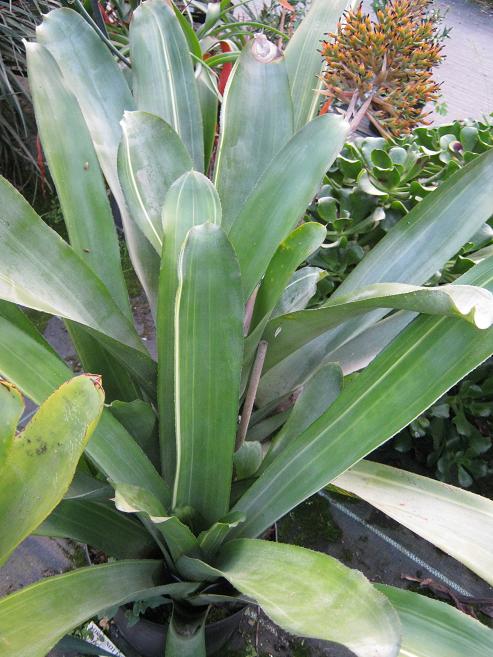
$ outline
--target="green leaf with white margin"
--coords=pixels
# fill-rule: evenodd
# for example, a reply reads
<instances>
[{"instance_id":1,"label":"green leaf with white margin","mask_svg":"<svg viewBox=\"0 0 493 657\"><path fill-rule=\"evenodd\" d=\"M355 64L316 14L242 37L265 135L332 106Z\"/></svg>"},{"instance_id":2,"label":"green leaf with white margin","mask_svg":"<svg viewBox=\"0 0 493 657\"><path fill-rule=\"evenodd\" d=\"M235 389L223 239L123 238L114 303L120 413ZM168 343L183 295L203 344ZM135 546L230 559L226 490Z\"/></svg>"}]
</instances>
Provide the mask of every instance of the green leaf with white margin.
<instances>
[{"instance_id":1,"label":"green leaf with white margin","mask_svg":"<svg viewBox=\"0 0 493 657\"><path fill-rule=\"evenodd\" d=\"M376 588L387 597L398 614L402 625L402 644L398 657L476 657L490 657L493 652L493 631L475 619L445 603L412 592L377 583Z\"/></svg>"},{"instance_id":2,"label":"green leaf with white margin","mask_svg":"<svg viewBox=\"0 0 493 657\"><path fill-rule=\"evenodd\" d=\"M277 625L295 635L331 641L342 644L360 657L398 657L400 641L400 625L398 617L390 604L359 571L349 569L337 560L327 555L296 546L260 540L240 539L228 543L223 546L214 567L243 594L255 600Z\"/></svg>"},{"instance_id":3,"label":"green leaf with white margin","mask_svg":"<svg viewBox=\"0 0 493 657\"><path fill-rule=\"evenodd\" d=\"M279 245L295 227L317 190L325 171L329 168L342 147L348 131L348 125L341 117L333 115L324 115L314 120L297 133L280 151L265 171L262 178L251 192L231 226L229 237L238 256L241 268L245 300L249 297L266 270Z\"/></svg>"},{"instance_id":4,"label":"green leaf with white margin","mask_svg":"<svg viewBox=\"0 0 493 657\"><path fill-rule=\"evenodd\" d=\"M198 512L208 526L223 517L229 509L233 454L238 413L238 404L243 348L243 312L241 278L235 253L220 226L207 223L190 229L180 255L179 268L179 286L176 297L175 316L175 391L177 460L173 502L173 507L190 506Z\"/></svg>"},{"instance_id":5,"label":"green leaf with white margin","mask_svg":"<svg viewBox=\"0 0 493 657\"><path fill-rule=\"evenodd\" d=\"M200 553L198 542L191 530L175 515L169 515L165 508L157 498L147 490L135 486L125 485L115 485L115 505L118 510L125 513L133 513L144 514L155 525L157 529L164 537L173 560L177 561L182 555L187 554L196 556Z\"/></svg>"},{"instance_id":6,"label":"green leaf with white margin","mask_svg":"<svg viewBox=\"0 0 493 657\"><path fill-rule=\"evenodd\" d=\"M372 285L345 296L333 297L321 307L311 310L304 310L275 318L268 324L263 338L269 342L269 350L266 360L266 369L272 367L330 328L342 323L355 316L376 308L391 308L435 315L443 315L451 317L461 317L481 329L489 328L493 322L493 296L488 290L466 285L445 285L438 287L421 287L396 283L382 283Z\"/></svg>"},{"instance_id":7,"label":"green leaf with white margin","mask_svg":"<svg viewBox=\"0 0 493 657\"><path fill-rule=\"evenodd\" d=\"M117 511L106 503L81 500L63 500L33 533L37 535L66 538L94 547L117 559L138 558L144 558L156 553L157 545L140 522Z\"/></svg>"},{"instance_id":8,"label":"green leaf with white margin","mask_svg":"<svg viewBox=\"0 0 493 657\"><path fill-rule=\"evenodd\" d=\"M100 378L94 378L90 375L81 375L64 384L45 401L24 431L14 439L2 468L0 483L0 564L7 559L15 547L39 525L62 499L72 480L79 459L97 424L103 409L104 399Z\"/></svg>"},{"instance_id":9,"label":"green leaf with white margin","mask_svg":"<svg viewBox=\"0 0 493 657\"><path fill-rule=\"evenodd\" d=\"M232 535L256 536L302 501L329 483L344 471L406 426L463 377L493 353L493 329L479 330L460 319L427 316L416 319L362 372L347 386L324 414L278 456L232 509L247 514L247 520ZM493 258L489 258L474 267L457 280L459 284L479 285L493 291Z\"/></svg>"},{"instance_id":10,"label":"green leaf with white margin","mask_svg":"<svg viewBox=\"0 0 493 657\"><path fill-rule=\"evenodd\" d=\"M37 41L49 50L62 72L65 83L76 97L88 128L103 172L120 209L130 256L135 270L145 290L153 311L157 295L159 259L151 245L129 215L119 182L117 171L117 153L122 134L120 124L124 111L135 109L135 104L123 73L104 42L81 15L69 8L59 8L48 13L36 30Z\"/></svg>"},{"instance_id":11,"label":"green leaf with white margin","mask_svg":"<svg viewBox=\"0 0 493 657\"><path fill-rule=\"evenodd\" d=\"M168 122L180 137L188 150L198 171L203 171L204 163L204 150L202 117L192 61L189 52L188 44L181 26L173 10L165 0L147 0L134 11L130 27L130 50L131 54L134 92L138 108L156 115Z\"/></svg>"},{"instance_id":12,"label":"green leaf with white margin","mask_svg":"<svg viewBox=\"0 0 493 657\"><path fill-rule=\"evenodd\" d=\"M60 69L47 49L39 44L27 42L26 47L30 85L38 128L42 145L61 206L71 245L76 252L103 282L124 315L131 321L131 312L121 266L117 234L100 167L88 130L76 99L64 82ZM106 399L135 399L140 393L127 370L82 327L68 321L67 327L85 371L102 374L105 382Z\"/></svg>"},{"instance_id":13,"label":"green leaf with white margin","mask_svg":"<svg viewBox=\"0 0 493 657\"><path fill-rule=\"evenodd\" d=\"M340 366L336 363L329 363L323 366L307 381L290 414L284 425L272 440L271 446L262 466L262 472L284 448L293 441L325 412L341 392L343 384L343 376Z\"/></svg>"},{"instance_id":14,"label":"green leaf with white margin","mask_svg":"<svg viewBox=\"0 0 493 657\"><path fill-rule=\"evenodd\" d=\"M21 394L15 385L0 379L0 468L1 468L13 443L18 423L24 410L24 402Z\"/></svg>"},{"instance_id":15,"label":"green leaf with white margin","mask_svg":"<svg viewBox=\"0 0 493 657\"><path fill-rule=\"evenodd\" d=\"M222 203L224 228L228 231L254 186L262 177L268 165L293 135L293 113L287 71L284 60L276 46L268 41L264 34L255 34L253 39L245 46L228 79L221 108L220 129L220 138L216 158L214 180Z\"/></svg>"},{"instance_id":16,"label":"green leaf with white margin","mask_svg":"<svg viewBox=\"0 0 493 657\"><path fill-rule=\"evenodd\" d=\"M187 171L193 168L193 161L179 137L170 125L157 116L144 112L125 112L121 123L123 135L118 154L118 176L132 218L160 256L162 251L162 209L166 194L172 183Z\"/></svg>"},{"instance_id":17,"label":"green leaf with white margin","mask_svg":"<svg viewBox=\"0 0 493 657\"><path fill-rule=\"evenodd\" d=\"M456 487L428 478L385 465L363 460L335 479L333 483L341 488L357 495L391 517L455 558L493 586L493 502L486 498Z\"/></svg>"},{"instance_id":18,"label":"green leaf with white margin","mask_svg":"<svg viewBox=\"0 0 493 657\"><path fill-rule=\"evenodd\" d=\"M52 349L32 325L24 314L11 304L0 302L0 373L18 386L24 394L38 404L42 404L54 390L73 377L73 373ZM166 485L142 450L119 422L105 409L91 440L86 447L86 453L102 472L112 481L142 486L147 488L166 504L170 501L171 494Z\"/></svg>"},{"instance_id":19,"label":"green leaf with white margin","mask_svg":"<svg viewBox=\"0 0 493 657\"><path fill-rule=\"evenodd\" d=\"M414 208L367 254L330 298L346 295L367 285L385 282L399 282L418 285L423 284L459 250L493 213L493 150L479 156L452 176ZM331 353L380 319L388 311L382 310L373 312L346 322L338 328L332 329L312 343L308 344L283 362L268 371L265 367L259 388L259 395L265 400L274 399L290 392L293 387L302 383L319 364L321 358L333 360ZM269 396L269 389L274 383L276 387L275 397ZM294 378L293 372L300 374Z\"/></svg>"},{"instance_id":20,"label":"green leaf with white margin","mask_svg":"<svg viewBox=\"0 0 493 657\"><path fill-rule=\"evenodd\" d=\"M162 580L162 561L144 560L146 561L124 561L75 570L61 575L44 579L37 583L24 588L0 600L0 654L7 656L20 655L24 657L43 657L65 634L108 607L118 606L139 598Z\"/></svg>"},{"instance_id":21,"label":"green leaf with white margin","mask_svg":"<svg viewBox=\"0 0 493 657\"><path fill-rule=\"evenodd\" d=\"M157 325L158 375L158 403L160 418L161 463L166 479L172 481L174 477L176 458L175 421L174 380L175 335L174 322L175 303L178 284L178 259L184 240L190 228L207 222L217 224L221 224L221 207L218 195L213 185L204 175L193 170L182 175L170 188L166 196L162 212L164 243L161 265Z\"/></svg>"},{"instance_id":22,"label":"green leaf with white margin","mask_svg":"<svg viewBox=\"0 0 493 657\"><path fill-rule=\"evenodd\" d=\"M294 110L294 124L295 130L299 130L316 115L320 99L319 89L320 85L319 77L322 70L322 59L320 53L320 42L325 39L328 33L337 31L337 25L344 11L349 4L348 0L313 0L310 9L290 40L286 49L285 56L288 69L291 92Z\"/></svg>"}]
</instances>

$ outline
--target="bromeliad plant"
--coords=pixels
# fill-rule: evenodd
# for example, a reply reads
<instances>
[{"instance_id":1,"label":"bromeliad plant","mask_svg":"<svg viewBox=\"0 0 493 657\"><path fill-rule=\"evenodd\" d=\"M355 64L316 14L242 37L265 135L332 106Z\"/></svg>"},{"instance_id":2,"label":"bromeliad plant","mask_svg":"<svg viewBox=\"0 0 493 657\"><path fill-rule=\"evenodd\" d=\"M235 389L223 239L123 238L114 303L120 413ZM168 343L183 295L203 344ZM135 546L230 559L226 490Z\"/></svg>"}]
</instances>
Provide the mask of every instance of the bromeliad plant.
<instances>
[{"instance_id":1,"label":"bromeliad plant","mask_svg":"<svg viewBox=\"0 0 493 657\"><path fill-rule=\"evenodd\" d=\"M315 222L297 224L348 134L342 118L328 115L312 119L318 102L312 87L320 62L315 45L343 8L317 0L283 55L262 36L247 44L236 65L223 98L213 180L205 176L211 116L198 91L182 27L165 0L146 0L134 14L130 30L133 94L106 46L78 14L64 8L48 14L38 32L37 43L28 45L29 72L40 134L67 225L70 245L55 234L5 180L0 183L2 210L0 221L0 373L36 402L52 404L52 392L73 376L15 304L64 317L85 370L102 374L108 402L67 491L76 458L86 439L77 439L69 464L51 460L49 448L31 465L37 476L23 478L23 494L12 497L0 487L2 559L31 531L76 539L103 550L118 560L46 579L0 600L0 656L42 657L66 632L107 607L162 596L172 603L165 657L205 656L205 624L210 605L256 601L273 620L288 631L344 644L359 657L410 655L486 655L493 646L492 632L455 610L408 592L374 585L329 556L261 538L281 516L330 482L360 495L441 547L491 582L492 503L468 493L375 464L355 464L412 420L469 371L493 353L493 259L485 259L451 286L420 287L493 213L493 155L488 152L471 162L409 213L359 265L322 308L304 311L313 283L310 271L297 269L325 238L325 229ZM156 318L158 363L151 359L134 328L118 257L117 242L100 167L121 210L129 251ZM51 445L74 442L68 429L58 441L43 405L35 435ZM2 404L3 440L11 441L19 411L6 411ZM13 447L7 456L8 471L20 472ZM343 373L361 369L366 368L343 387ZM65 413L72 424L78 420L66 406Z\"/></svg>"}]
</instances>

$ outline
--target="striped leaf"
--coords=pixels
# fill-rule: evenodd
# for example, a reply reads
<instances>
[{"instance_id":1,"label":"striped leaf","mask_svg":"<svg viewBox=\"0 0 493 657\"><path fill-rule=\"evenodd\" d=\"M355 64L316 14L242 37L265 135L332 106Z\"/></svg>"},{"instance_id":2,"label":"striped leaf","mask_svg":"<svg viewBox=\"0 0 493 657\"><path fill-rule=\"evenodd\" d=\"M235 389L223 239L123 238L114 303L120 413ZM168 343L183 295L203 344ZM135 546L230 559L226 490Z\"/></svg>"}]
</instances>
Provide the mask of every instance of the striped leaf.
<instances>
[{"instance_id":1,"label":"striped leaf","mask_svg":"<svg viewBox=\"0 0 493 657\"><path fill-rule=\"evenodd\" d=\"M364 460L354 466L335 480L336 485L357 495L455 558L481 577L493 585L493 553L491 549L493 542L493 502L486 498L441 482L388 466Z\"/></svg>"},{"instance_id":2,"label":"striped leaf","mask_svg":"<svg viewBox=\"0 0 493 657\"><path fill-rule=\"evenodd\" d=\"M24 394L38 404L43 403L53 391L74 375L71 371L40 336L22 313L5 312L4 305L0 303L0 373L18 386ZM165 484L141 449L118 421L112 416L110 411L104 410L99 424L86 448L86 453L96 465L111 481L138 485L147 488L166 504L170 501L170 493Z\"/></svg>"},{"instance_id":3,"label":"striped leaf","mask_svg":"<svg viewBox=\"0 0 493 657\"><path fill-rule=\"evenodd\" d=\"M249 297L266 270L279 245L294 228L315 194L325 172L330 166L342 147L348 128L347 123L339 117L326 115L312 121L295 135L278 154L268 167L263 176L247 198L231 227L229 237L237 254L240 263L245 299Z\"/></svg>"},{"instance_id":4,"label":"striped leaf","mask_svg":"<svg viewBox=\"0 0 493 657\"><path fill-rule=\"evenodd\" d=\"M123 135L118 154L118 174L131 216L157 252L161 256L163 238L162 209L167 191L173 182L187 171L193 169L193 163L185 147L176 133L168 124L157 116L141 111L137 112L126 112L121 123Z\"/></svg>"},{"instance_id":5,"label":"striped leaf","mask_svg":"<svg viewBox=\"0 0 493 657\"><path fill-rule=\"evenodd\" d=\"M293 113L286 66L276 47L268 41L265 35L255 35L254 39L245 47L229 77L221 106L220 139L217 152L214 178L223 208L223 223L225 230L229 229L255 185L262 177L268 165L293 135ZM272 50L272 55L265 57L265 51Z\"/></svg>"},{"instance_id":6,"label":"striped leaf","mask_svg":"<svg viewBox=\"0 0 493 657\"><path fill-rule=\"evenodd\" d=\"M322 69L322 59L320 53L320 42L331 32L335 32L339 21L344 11L349 4L348 0L314 0L306 16L299 26L290 40L286 49L285 57L288 69L294 112L294 124L295 130L299 130L318 113L320 84L319 79Z\"/></svg>"},{"instance_id":7,"label":"striped leaf","mask_svg":"<svg viewBox=\"0 0 493 657\"><path fill-rule=\"evenodd\" d=\"M243 594L256 601L273 621L287 631L297 635L331 641L342 644L359 657L398 657L400 641L400 625L397 615L383 595L379 594L360 572L348 568L332 557L300 547L267 541L241 539L225 543L215 564L217 570Z\"/></svg>"},{"instance_id":8,"label":"striped leaf","mask_svg":"<svg viewBox=\"0 0 493 657\"><path fill-rule=\"evenodd\" d=\"M203 171L204 163L204 151L202 119L199 99L189 47L181 26L171 6L164 0L147 0L134 11L130 27L130 50L131 54L134 92L138 109L157 115L167 122L178 134L187 148L198 171Z\"/></svg>"},{"instance_id":9,"label":"striped leaf","mask_svg":"<svg viewBox=\"0 0 493 657\"><path fill-rule=\"evenodd\" d=\"M162 561L124 561L85 568L42 580L0 600L0 655L22 655L22 657L40 657L45 655L65 634L108 607L118 606L146 595L147 591L159 583L162 576Z\"/></svg>"},{"instance_id":10,"label":"striped leaf","mask_svg":"<svg viewBox=\"0 0 493 657\"><path fill-rule=\"evenodd\" d=\"M13 385L6 381L0 380L0 466L1 468L12 446L18 423L24 410L24 402L20 391Z\"/></svg>"},{"instance_id":11,"label":"striped leaf","mask_svg":"<svg viewBox=\"0 0 493 657\"><path fill-rule=\"evenodd\" d=\"M417 318L361 373L344 390L324 414L279 455L234 507L234 511L245 512L247 521L232 531L232 535L256 536L295 506L327 484L371 451L386 441L408 424L465 375L493 353L493 329L480 330L461 320L443 317L430 317ZM488 258L458 279L459 283L479 285L493 290L493 258Z\"/></svg>"},{"instance_id":12,"label":"striped leaf","mask_svg":"<svg viewBox=\"0 0 493 657\"><path fill-rule=\"evenodd\" d=\"M204 521L206 528L225 515L228 511L237 416L243 344L243 309L240 273L235 254L220 226L208 223L190 229L180 257L179 268L179 283L175 312L175 384L177 460L173 507L191 506Z\"/></svg>"},{"instance_id":13,"label":"striped leaf","mask_svg":"<svg viewBox=\"0 0 493 657\"><path fill-rule=\"evenodd\" d=\"M99 36L81 15L67 7L55 10L44 16L42 24L36 30L37 41L46 47L57 62L67 86L76 97L88 128L104 175L120 209L127 243L134 268L153 307L156 301L159 266L159 259L151 245L138 227L129 216L117 174L117 154L122 134L120 123L125 110L135 110L135 104L122 71Z\"/></svg>"},{"instance_id":14,"label":"striped leaf","mask_svg":"<svg viewBox=\"0 0 493 657\"><path fill-rule=\"evenodd\" d=\"M166 197L163 209L163 224L164 246L161 263L158 315L157 320L157 341L159 368L158 375L158 397L160 417L160 437L163 473L170 482L174 476L176 457L174 386L175 331L174 324L175 302L178 285L178 261L180 252L188 230L194 226L207 222L217 224L221 223L221 208L219 198L213 185L204 175L194 171L190 171L179 178L171 187Z\"/></svg>"}]
</instances>

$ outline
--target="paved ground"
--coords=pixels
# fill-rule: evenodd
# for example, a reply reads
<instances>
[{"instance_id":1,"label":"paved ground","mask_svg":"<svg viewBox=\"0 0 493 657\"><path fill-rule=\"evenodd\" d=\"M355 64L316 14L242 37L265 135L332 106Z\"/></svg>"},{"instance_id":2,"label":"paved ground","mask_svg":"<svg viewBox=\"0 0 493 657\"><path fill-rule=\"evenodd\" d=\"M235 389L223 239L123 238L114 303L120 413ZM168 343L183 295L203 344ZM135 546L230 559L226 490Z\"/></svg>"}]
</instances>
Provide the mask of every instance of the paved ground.
<instances>
[{"instance_id":1,"label":"paved ground","mask_svg":"<svg viewBox=\"0 0 493 657\"><path fill-rule=\"evenodd\" d=\"M470 117L479 119L483 115L493 113L493 2L481 0L481 3L471 0L440 0L435 3L443 11L447 11L444 24L453 28L449 38L445 42L444 52L447 58L437 70L436 79L442 81L443 100L447 103L448 111L446 116L434 115L434 122L445 123L452 120Z\"/></svg>"}]
</instances>

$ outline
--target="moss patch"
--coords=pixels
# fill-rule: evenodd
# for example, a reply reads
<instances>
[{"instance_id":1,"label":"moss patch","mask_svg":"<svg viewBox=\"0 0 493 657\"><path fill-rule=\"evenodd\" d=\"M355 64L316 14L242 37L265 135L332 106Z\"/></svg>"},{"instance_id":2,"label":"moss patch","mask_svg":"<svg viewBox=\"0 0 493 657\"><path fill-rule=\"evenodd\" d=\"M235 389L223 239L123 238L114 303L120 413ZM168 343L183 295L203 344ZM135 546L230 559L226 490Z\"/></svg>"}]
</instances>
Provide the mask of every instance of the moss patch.
<instances>
[{"instance_id":1,"label":"moss patch","mask_svg":"<svg viewBox=\"0 0 493 657\"><path fill-rule=\"evenodd\" d=\"M280 542L292 543L313 549L318 549L328 542L333 543L339 542L342 536L342 532L331 516L327 503L318 496L313 496L305 502L286 515L278 524L278 538Z\"/></svg>"}]
</instances>

